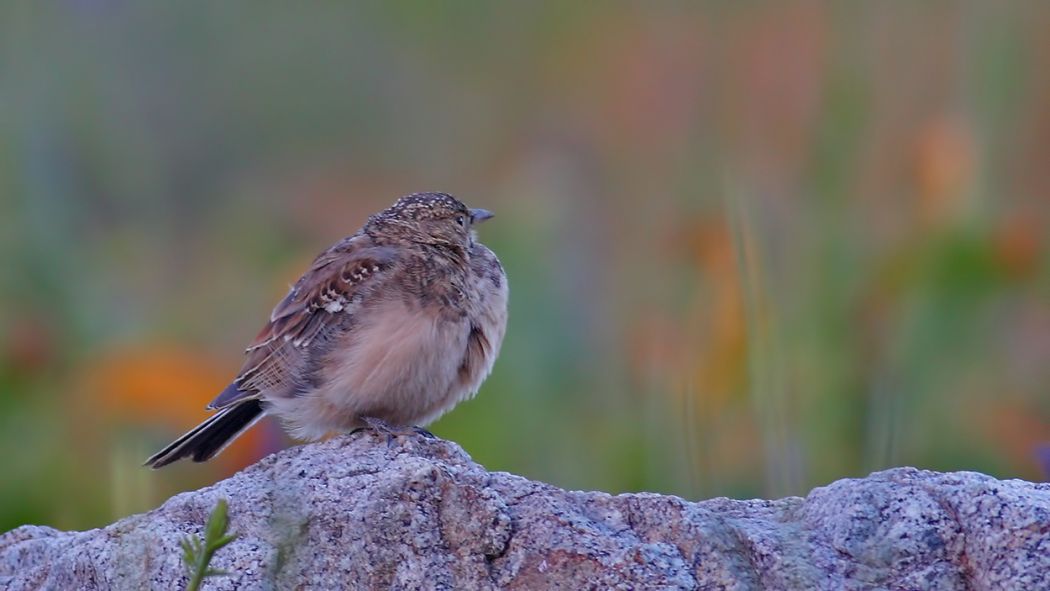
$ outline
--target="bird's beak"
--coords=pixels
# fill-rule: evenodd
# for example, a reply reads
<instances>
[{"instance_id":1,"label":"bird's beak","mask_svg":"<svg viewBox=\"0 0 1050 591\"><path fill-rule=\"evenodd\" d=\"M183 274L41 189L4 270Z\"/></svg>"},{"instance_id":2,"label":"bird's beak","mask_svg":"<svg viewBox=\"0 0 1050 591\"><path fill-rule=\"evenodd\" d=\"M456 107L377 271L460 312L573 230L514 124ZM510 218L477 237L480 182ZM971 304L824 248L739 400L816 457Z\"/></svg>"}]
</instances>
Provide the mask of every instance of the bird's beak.
<instances>
[{"instance_id":1,"label":"bird's beak","mask_svg":"<svg viewBox=\"0 0 1050 591\"><path fill-rule=\"evenodd\" d=\"M471 220L472 224L477 224L489 219L495 215L490 211L483 209L477 208L475 209L470 209Z\"/></svg>"}]
</instances>

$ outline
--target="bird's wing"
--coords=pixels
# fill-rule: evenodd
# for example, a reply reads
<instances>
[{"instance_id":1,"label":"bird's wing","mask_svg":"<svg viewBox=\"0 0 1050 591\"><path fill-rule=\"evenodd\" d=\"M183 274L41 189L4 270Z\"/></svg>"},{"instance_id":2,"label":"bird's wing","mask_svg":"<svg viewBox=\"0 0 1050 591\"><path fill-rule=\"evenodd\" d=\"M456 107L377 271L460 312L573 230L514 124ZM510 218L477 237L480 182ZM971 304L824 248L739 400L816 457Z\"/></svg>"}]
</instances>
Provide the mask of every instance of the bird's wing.
<instances>
[{"instance_id":1,"label":"bird's wing","mask_svg":"<svg viewBox=\"0 0 1050 591\"><path fill-rule=\"evenodd\" d=\"M396 262L396 251L390 247L373 245L366 236L356 236L322 253L271 313L270 319L246 351L247 358L234 383L209 404L209 408L223 408L237 401L257 397L264 392L288 392L296 386L297 371L307 359L309 345L342 315L352 312L357 296L378 282Z\"/></svg>"}]
</instances>

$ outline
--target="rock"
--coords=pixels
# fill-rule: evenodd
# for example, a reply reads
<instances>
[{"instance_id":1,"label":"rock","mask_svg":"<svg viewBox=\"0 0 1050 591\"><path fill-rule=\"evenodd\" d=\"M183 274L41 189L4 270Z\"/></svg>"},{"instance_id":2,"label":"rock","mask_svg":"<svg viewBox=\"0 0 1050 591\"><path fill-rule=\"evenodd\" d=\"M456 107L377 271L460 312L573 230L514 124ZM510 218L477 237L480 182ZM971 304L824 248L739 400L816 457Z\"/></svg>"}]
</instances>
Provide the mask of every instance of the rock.
<instances>
[{"instance_id":1,"label":"rock","mask_svg":"<svg viewBox=\"0 0 1050 591\"><path fill-rule=\"evenodd\" d=\"M902 467L816 489L806 498L740 501L723 498L694 502L663 495L566 491L509 474L486 472L453 443L412 436L391 443L367 431L280 452L213 486L175 496L150 513L129 517L104 528L80 533L27 525L0 536L0 589L181 589L187 584L178 541L187 534L199 535L218 498L229 499L230 528L239 538L216 554L211 564L230 575L206 580L203 589L743 589L924 589L1050 589L1050 484L998 480L976 473L938 473Z\"/></svg>"}]
</instances>

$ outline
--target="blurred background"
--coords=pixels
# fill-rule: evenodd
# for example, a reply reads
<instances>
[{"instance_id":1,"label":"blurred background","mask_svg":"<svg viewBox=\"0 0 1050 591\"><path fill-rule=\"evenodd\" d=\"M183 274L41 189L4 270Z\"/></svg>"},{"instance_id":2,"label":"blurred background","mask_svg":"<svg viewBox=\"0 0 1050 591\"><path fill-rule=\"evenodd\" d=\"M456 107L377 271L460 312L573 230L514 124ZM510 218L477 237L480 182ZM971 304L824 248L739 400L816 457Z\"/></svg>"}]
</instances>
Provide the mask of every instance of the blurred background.
<instances>
[{"instance_id":1,"label":"blurred background","mask_svg":"<svg viewBox=\"0 0 1050 591\"><path fill-rule=\"evenodd\" d=\"M139 467L146 456L205 417L203 407L232 377L271 308L317 253L407 192L442 189L498 214L479 233L504 261L511 282L510 324L501 359L480 394L432 427L485 465L569 488L672 493L688 498L802 495L815 486L899 464L1045 481L1050 456L1050 3L483 3L149 3L79 0L54 3L5 2L0 10L0 531L25 523L87 529L155 506L174 493L214 482L288 443L277 426L262 424L209 465L180 464L156 473Z\"/></svg>"}]
</instances>

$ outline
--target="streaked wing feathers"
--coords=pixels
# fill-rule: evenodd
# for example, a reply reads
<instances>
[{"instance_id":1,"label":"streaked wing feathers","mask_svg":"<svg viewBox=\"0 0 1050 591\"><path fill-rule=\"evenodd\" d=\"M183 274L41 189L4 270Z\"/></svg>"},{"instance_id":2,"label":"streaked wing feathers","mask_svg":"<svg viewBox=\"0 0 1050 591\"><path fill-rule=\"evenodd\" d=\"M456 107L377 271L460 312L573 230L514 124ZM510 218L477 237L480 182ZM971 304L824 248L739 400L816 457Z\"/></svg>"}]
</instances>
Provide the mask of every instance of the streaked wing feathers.
<instances>
[{"instance_id":1,"label":"streaked wing feathers","mask_svg":"<svg viewBox=\"0 0 1050 591\"><path fill-rule=\"evenodd\" d=\"M396 251L389 247L360 245L366 237L360 236L341 243L319 256L272 312L270 320L246 351L247 357L241 371L234 381L236 392L225 392L212 402L210 408L223 408L238 400L258 396L260 392L278 392L294 388L298 370L306 359L308 345L353 304L355 296L392 266L396 257Z\"/></svg>"}]
</instances>

